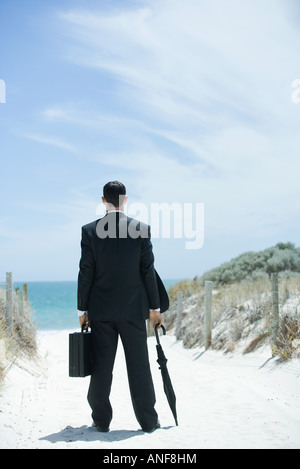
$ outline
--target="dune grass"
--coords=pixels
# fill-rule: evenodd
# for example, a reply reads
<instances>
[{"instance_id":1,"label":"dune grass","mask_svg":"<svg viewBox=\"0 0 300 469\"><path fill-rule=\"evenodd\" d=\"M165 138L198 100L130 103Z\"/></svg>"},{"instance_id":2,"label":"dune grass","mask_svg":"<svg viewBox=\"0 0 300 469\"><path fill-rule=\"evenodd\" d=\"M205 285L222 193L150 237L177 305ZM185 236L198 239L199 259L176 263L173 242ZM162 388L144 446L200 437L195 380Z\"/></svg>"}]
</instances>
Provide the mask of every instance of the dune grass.
<instances>
[{"instance_id":1,"label":"dune grass","mask_svg":"<svg viewBox=\"0 0 300 469\"><path fill-rule=\"evenodd\" d=\"M0 385L4 380L6 375L12 364L17 362L18 359L31 359L35 357L37 352L36 329L32 321L32 312L28 302L24 302L23 310L22 314L19 313L18 302L16 292L13 293L13 325L11 329L7 325L5 315L6 306L5 291L0 289Z\"/></svg>"},{"instance_id":2,"label":"dune grass","mask_svg":"<svg viewBox=\"0 0 300 469\"><path fill-rule=\"evenodd\" d=\"M276 344L272 346L272 353L281 359L300 358L300 252L292 243L279 243L275 246L257 253L246 253L198 277L183 280L169 289L170 309L165 315L165 325L169 330L176 331L177 301L178 290L183 292L183 310L181 326L179 335L186 347L204 346L204 288L205 280L213 280L212 333L212 349L228 352L239 351L243 353L249 353L266 344L270 344L271 332L272 303L270 273L272 267L279 277L279 300L280 324Z\"/></svg>"}]
</instances>

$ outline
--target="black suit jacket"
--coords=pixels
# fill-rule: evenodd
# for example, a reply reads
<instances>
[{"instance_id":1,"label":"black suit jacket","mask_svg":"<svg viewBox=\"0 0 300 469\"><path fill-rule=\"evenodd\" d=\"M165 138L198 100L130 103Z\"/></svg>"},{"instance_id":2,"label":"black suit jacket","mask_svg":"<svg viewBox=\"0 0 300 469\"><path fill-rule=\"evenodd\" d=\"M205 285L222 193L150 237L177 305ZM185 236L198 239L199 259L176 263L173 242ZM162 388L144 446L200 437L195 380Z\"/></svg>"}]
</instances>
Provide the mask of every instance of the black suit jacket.
<instances>
[{"instance_id":1,"label":"black suit jacket","mask_svg":"<svg viewBox=\"0 0 300 469\"><path fill-rule=\"evenodd\" d=\"M82 227L82 231L80 268L78 278L78 310L83 311L88 310L89 320L116 321L125 321L149 318L149 309L161 308L161 313L169 308L169 301L167 293L161 280L154 268L154 260L149 226L139 221L126 216L123 212L108 212L106 216Z\"/></svg>"}]
</instances>

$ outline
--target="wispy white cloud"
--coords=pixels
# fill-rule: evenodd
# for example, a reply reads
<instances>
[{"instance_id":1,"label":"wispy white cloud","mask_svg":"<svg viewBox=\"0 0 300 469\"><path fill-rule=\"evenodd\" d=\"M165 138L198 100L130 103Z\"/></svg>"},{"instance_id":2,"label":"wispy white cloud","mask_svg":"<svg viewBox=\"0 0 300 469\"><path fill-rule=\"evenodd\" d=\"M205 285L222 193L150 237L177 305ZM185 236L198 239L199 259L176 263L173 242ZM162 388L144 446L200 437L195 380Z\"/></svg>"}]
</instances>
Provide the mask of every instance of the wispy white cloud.
<instances>
[{"instance_id":1,"label":"wispy white cloud","mask_svg":"<svg viewBox=\"0 0 300 469\"><path fill-rule=\"evenodd\" d=\"M284 3L279 0L267 0L263 3L237 0L219 1L187 0L184 4L177 0L145 2L145 7L128 10L114 9L107 13L96 11L71 11L60 14L60 18L65 24L73 41L72 47L68 49L69 58L81 65L107 70L121 82L125 83L128 100L134 99L130 112L137 106L144 123L148 116L154 115L160 128L164 124L169 127L183 125L183 130L217 131L243 121L249 126L264 124L271 117L273 122L289 111L290 75L293 71L299 33L286 20Z\"/></svg>"},{"instance_id":2,"label":"wispy white cloud","mask_svg":"<svg viewBox=\"0 0 300 469\"><path fill-rule=\"evenodd\" d=\"M24 137L37 142L44 144L53 146L67 150L71 152L76 152L77 150L75 146L59 139L42 135L38 134L24 134Z\"/></svg>"},{"instance_id":3,"label":"wispy white cloud","mask_svg":"<svg viewBox=\"0 0 300 469\"><path fill-rule=\"evenodd\" d=\"M70 59L81 65L106 70L131 87L126 89L130 97L138 98L138 103L147 105L146 113L153 110L162 112L164 118L171 121L185 122L186 117L204 123L225 105L233 116L237 113L255 115L257 110L268 104L266 111L276 111L278 99L274 99L273 91L284 84L280 81L295 59L297 31L288 25L284 16L283 2L267 0L263 3L237 0L219 1L187 0L184 4L177 0L164 0L144 3L148 6L129 10L113 10L109 13L84 11L71 11L60 14L61 20L65 22L74 41L73 48L68 51Z\"/></svg>"}]
</instances>

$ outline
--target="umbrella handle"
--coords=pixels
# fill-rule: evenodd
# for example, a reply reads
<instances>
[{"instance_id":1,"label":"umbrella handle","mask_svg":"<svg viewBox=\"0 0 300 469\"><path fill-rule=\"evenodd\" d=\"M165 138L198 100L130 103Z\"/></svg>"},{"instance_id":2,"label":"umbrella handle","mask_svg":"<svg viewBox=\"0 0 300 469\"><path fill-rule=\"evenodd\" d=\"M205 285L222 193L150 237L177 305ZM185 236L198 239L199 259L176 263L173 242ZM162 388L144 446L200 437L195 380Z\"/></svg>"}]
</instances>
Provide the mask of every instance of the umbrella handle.
<instances>
[{"instance_id":1,"label":"umbrella handle","mask_svg":"<svg viewBox=\"0 0 300 469\"><path fill-rule=\"evenodd\" d=\"M157 329L159 325L160 324L156 324L155 327L155 332L157 343L160 344L158 332L158 329ZM166 335L166 331L164 326L163 325L162 323L161 326L161 327L163 331L163 335Z\"/></svg>"}]
</instances>

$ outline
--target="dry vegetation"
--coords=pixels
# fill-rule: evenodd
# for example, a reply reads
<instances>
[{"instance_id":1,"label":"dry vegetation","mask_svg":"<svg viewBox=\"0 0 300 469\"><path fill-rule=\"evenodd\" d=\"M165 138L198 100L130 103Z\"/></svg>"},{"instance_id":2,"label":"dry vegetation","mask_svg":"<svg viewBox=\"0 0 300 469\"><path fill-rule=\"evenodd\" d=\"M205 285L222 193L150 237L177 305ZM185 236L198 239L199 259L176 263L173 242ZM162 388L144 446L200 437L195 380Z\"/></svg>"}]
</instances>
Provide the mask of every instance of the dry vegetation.
<instances>
[{"instance_id":1,"label":"dry vegetation","mask_svg":"<svg viewBox=\"0 0 300 469\"><path fill-rule=\"evenodd\" d=\"M200 278L196 277L192 280L184 280L169 289L170 307L164 318L167 329L175 333L176 327L177 303L177 294L180 289L183 293L183 310L182 321L179 335L186 347L204 346L204 280L213 280L212 333L212 349L228 352L238 351L244 353L249 353L264 345L270 344L272 300L269 266L272 265L275 271L279 272L279 299L280 325L276 344L272 349L273 354L278 356L280 360L286 360L292 358L300 358L300 275L299 250L290 243L280 243L273 248L257 253L247 253L205 274ZM287 270L284 263L287 259L293 270ZM247 268L247 276L245 272L245 264Z\"/></svg>"},{"instance_id":2,"label":"dry vegetation","mask_svg":"<svg viewBox=\"0 0 300 469\"><path fill-rule=\"evenodd\" d=\"M13 313L14 321L12 331L7 326L5 316L6 302L5 295L5 291L0 289L0 383L3 381L11 365L21 358L26 358L31 359L36 356L37 351L36 334L36 330L31 318L32 312L28 303L24 301L24 310L22 315L19 314L17 297L16 292L14 292L13 299Z\"/></svg>"}]
</instances>

